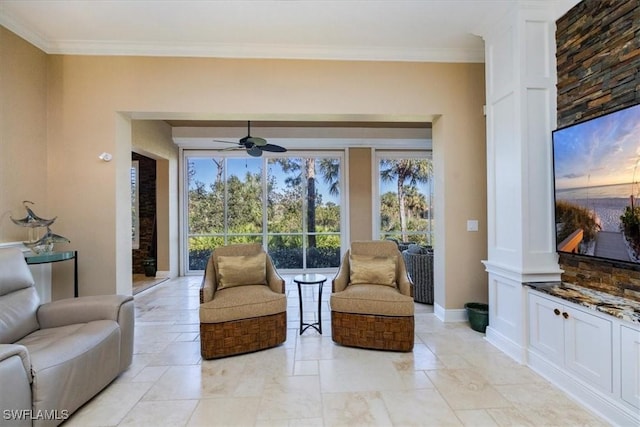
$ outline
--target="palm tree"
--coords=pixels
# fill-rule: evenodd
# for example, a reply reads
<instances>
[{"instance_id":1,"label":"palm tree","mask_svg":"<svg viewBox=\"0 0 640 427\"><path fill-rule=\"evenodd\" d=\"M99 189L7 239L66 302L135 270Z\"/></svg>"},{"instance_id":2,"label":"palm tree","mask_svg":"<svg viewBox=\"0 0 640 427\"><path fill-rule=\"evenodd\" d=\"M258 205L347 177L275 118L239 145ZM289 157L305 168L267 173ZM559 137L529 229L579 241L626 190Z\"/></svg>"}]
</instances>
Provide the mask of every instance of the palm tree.
<instances>
[{"instance_id":1,"label":"palm tree","mask_svg":"<svg viewBox=\"0 0 640 427\"><path fill-rule=\"evenodd\" d=\"M318 197L316 189L316 159L312 158L303 158L304 167L298 162L292 159L285 158L275 160L281 165L284 172L300 172L300 173L285 180L289 185L296 186L300 185L304 179L307 185L307 221L308 241L309 247L316 247L316 238L315 234L316 228L316 204ZM339 192L339 162L335 159L327 158L319 159L318 165L324 181L329 185L329 190L330 194L338 196Z\"/></svg>"},{"instance_id":2,"label":"palm tree","mask_svg":"<svg viewBox=\"0 0 640 427\"><path fill-rule=\"evenodd\" d=\"M383 182L391 182L396 181L397 188L398 210L401 232L403 241L407 241L407 220L406 215L407 187L414 187L419 183L426 183L431 179L433 171L431 161L424 159L382 159L381 164L380 176Z\"/></svg>"}]
</instances>

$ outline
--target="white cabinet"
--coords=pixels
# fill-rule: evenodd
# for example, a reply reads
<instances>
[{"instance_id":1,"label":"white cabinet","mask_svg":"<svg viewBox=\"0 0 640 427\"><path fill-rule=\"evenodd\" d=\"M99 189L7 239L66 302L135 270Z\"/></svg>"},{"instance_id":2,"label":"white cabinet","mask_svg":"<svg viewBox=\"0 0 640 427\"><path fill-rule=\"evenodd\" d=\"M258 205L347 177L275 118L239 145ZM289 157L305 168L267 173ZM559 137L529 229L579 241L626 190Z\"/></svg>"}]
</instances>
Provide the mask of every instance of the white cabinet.
<instances>
[{"instance_id":1,"label":"white cabinet","mask_svg":"<svg viewBox=\"0 0 640 427\"><path fill-rule=\"evenodd\" d=\"M529 345L543 357L563 369L570 372L576 377L602 390L611 393L613 388L612 379L613 372L612 353L612 322L590 313L562 303L557 299L544 297L530 292L529 299Z\"/></svg>"},{"instance_id":2,"label":"white cabinet","mask_svg":"<svg viewBox=\"0 0 640 427\"><path fill-rule=\"evenodd\" d=\"M640 331L629 328L625 326L621 326L621 396L624 401L636 408L640 409Z\"/></svg>"}]
</instances>

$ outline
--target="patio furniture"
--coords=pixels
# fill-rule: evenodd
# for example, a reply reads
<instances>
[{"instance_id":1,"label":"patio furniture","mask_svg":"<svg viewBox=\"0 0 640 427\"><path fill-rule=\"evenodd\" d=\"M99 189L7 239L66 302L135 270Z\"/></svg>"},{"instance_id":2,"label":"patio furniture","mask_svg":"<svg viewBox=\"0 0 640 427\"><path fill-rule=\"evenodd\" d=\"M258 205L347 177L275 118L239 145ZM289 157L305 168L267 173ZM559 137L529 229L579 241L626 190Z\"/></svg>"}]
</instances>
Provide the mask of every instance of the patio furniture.
<instances>
[{"instance_id":1,"label":"patio furniture","mask_svg":"<svg viewBox=\"0 0 640 427\"><path fill-rule=\"evenodd\" d=\"M408 274L414 285L414 301L427 304L433 304L434 300L434 272L433 268L434 256L433 249L429 247L423 247L413 244L408 246L408 249L402 252Z\"/></svg>"},{"instance_id":2,"label":"patio furniture","mask_svg":"<svg viewBox=\"0 0 640 427\"><path fill-rule=\"evenodd\" d=\"M394 242L388 241L362 241L352 243L351 248L345 253L339 270L332 283L332 294L330 298L333 341L342 345L374 349L401 351L412 351L414 343L414 313L413 286L407 274L403 259Z\"/></svg>"},{"instance_id":3,"label":"patio furniture","mask_svg":"<svg viewBox=\"0 0 640 427\"><path fill-rule=\"evenodd\" d=\"M276 346L286 341L286 301L284 281L277 273L270 257L259 244L240 244L216 248L209 259L200 291L200 306L199 310L201 354L204 359L210 359L251 352Z\"/></svg>"}]
</instances>

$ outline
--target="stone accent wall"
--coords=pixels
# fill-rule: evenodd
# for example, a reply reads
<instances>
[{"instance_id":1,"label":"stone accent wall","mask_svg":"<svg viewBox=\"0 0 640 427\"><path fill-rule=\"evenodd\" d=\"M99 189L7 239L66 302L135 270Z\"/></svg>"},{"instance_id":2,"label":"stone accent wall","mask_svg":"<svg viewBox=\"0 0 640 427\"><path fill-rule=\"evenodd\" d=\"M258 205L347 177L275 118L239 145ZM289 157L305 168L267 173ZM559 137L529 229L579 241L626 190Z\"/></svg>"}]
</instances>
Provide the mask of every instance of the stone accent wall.
<instances>
[{"instance_id":1,"label":"stone accent wall","mask_svg":"<svg viewBox=\"0 0 640 427\"><path fill-rule=\"evenodd\" d=\"M152 159L137 153L132 153L132 160L139 160L139 215L140 220L139 239L139 249L132 251L132 273L137 274L144 274L143 260L150 256L157 258L156 249L155 214L156 214L156 161Z\"/></svg>"},{"instance_id":2,"label":"stone accent wall","mask_svg":"<svg viewBox=\"0 0 640 427\"><path fill-rule=\"evenodd\" d=\"M557 119L560 128L629 106L640 103L640 0L583 0L557 21L556 37L557 49L556 53L558 82ZM603 261L571 254L560 254L560 267L565 271L561 280L640 301L640 265L637 269L627 264Z\"/></svg>"},{"instance_id":3,"label":"stone accent wall","mask_svg":"<svg viewBox=\"0 0 640 427\"><path fill-rule=\"evenodd\" d=\"M565 271L562 275L562 280L566 282L577 284L585 287L640 301L640 265L637 269L627 264L618 263L613 261L595 260L592 258L576 255L562 253L560 256L560 267Z\"/></svg>"},{"instance_id":4,"label":"stone accent wall","mask_svg":"<svg viewBox=\"0 0 640 427\"><path fill-rule=\"evenodd\" d=\"M557 49L556 56L557 64L558 116L558 127L562 127L607 113L628 106L640 103L640 0L584 0L557 21L556 37Z\"/></svg>"}]
</instances>

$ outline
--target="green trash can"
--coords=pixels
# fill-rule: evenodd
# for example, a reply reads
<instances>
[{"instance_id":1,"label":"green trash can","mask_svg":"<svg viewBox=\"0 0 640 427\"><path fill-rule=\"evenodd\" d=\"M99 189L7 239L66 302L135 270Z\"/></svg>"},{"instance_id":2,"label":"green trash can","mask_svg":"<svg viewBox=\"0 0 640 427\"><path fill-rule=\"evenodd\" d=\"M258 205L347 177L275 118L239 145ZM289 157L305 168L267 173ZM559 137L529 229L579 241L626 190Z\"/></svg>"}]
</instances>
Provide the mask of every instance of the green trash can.
<instances>
[{"instance_id":1,"label":"green trash can","mask_svg":"<svg viewBox=\"0 0 640 427\"><path fill-rule=\"evenodd\" d=\"M473 330L483 333L485 333L489 321L489 317L488 313L489 307L487 304L481 303L471 302L465 304L465 309L466 309L470 325Z\"/></svg>"}]
</instances>

